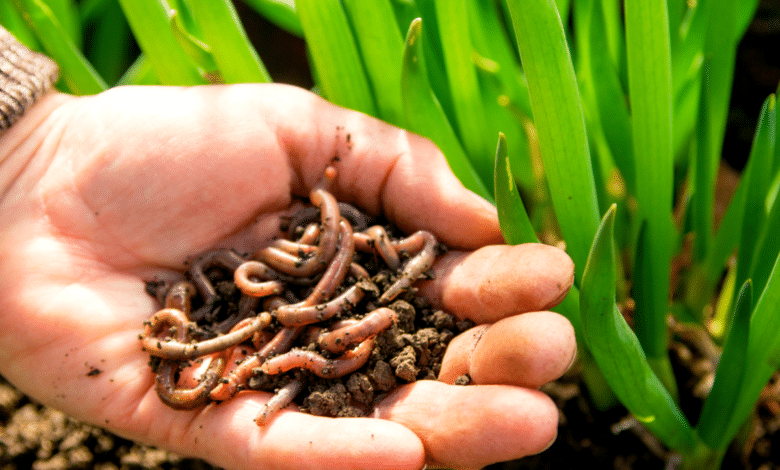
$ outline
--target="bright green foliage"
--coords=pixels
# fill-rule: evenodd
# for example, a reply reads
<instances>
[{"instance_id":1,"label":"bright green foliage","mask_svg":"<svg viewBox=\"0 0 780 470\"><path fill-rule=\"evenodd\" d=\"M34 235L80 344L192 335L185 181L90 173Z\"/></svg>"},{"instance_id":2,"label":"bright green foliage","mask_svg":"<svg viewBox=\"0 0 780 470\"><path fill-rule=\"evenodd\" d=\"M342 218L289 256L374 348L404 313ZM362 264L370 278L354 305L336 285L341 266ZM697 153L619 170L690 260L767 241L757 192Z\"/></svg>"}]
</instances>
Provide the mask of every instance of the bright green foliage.
<instances>
[{"instance_id":1,"label":"bright green foliage","mask_svg":"<svg viewBox=\"0 0 780 470\"><path fill-rule=\"evenodd\" d=\"M305 39L318 93L334 103L364 112L433 140L444 154L455 174L467 188L495 203L506 242L560 241L575 262L575 286L557 309L571 320L577 333L584 379L597 406L606 407L616 395L652 432L683 456L682 468L714 468L753 409L761 389L780 364L780 236L780 145L777 141L777 109L773 95L765 103L743 178L719 225L714 220L715 181L720 158L738 44L756 10L759 0L240 0L277 25ZM96 93L115 84L197 85L212 82L268 82L269 77L230 0L0 0L0 23L26 44L53 57L61 67L60 89L78 94ZM674 402L676 387L667 356L667 319L672 311L680 321L707 332L724 348L712 392L695 427L691 427ZM671 261L689 247L692 239L691 265L674 273L681 281L671 290ZM635 333L618 312L635 302ZM142 54L132 56L136 42ZM599 229L600 213L608 212Z\"/></svg>"}]
</instances>

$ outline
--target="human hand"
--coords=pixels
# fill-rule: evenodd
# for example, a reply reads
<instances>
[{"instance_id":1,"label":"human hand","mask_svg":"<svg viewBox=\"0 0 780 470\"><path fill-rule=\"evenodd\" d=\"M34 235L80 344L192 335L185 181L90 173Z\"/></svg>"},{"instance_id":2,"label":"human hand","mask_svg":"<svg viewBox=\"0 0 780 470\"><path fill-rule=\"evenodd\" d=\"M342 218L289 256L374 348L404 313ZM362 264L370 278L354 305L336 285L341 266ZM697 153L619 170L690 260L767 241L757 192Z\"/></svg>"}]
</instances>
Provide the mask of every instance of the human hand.
<instances>
[{"instance_id":1,"label":"human hand","mask_svg":"<svg viewBox=\"0 0 780 470\"><path fill-rule=\"evenodd\" d=\"M542 451L555 439L558 415L552 400L535 389L565 373L576 352L573 328L561 315L543 311L561 300L573 281L573 264L561 250L541 245L479 247L502 242L494 208L462 187L450 171L440 152L428 141L352 111L337 108L303 90L280 84L185 88L117 88L93 97L76 98L52 92L0 138L0 373L26 393L48 405L132 439L147 442L231 468L419 468L426 464L470 469ZM277 233L279 216L289 213L294 195L305 196L335 156L339 159L334 195L371 213L382 213L405 232L426 229L452 249L434 265L435 280L421 283L421 290L436 306L479 325L452 340L446 354L439 381L421 381L401 387L380 403L373 418L326 418L285 410L263 428L253 423L269 393L244 393L224 403L190 411L171 410L155 395L154 378L137 338L143 324L160 306L144 291L144 281L176 274L190 257L219 246L252 252ZM476 385L464 387L447 384L467 371Z\"/></svg>"}]
</instances>

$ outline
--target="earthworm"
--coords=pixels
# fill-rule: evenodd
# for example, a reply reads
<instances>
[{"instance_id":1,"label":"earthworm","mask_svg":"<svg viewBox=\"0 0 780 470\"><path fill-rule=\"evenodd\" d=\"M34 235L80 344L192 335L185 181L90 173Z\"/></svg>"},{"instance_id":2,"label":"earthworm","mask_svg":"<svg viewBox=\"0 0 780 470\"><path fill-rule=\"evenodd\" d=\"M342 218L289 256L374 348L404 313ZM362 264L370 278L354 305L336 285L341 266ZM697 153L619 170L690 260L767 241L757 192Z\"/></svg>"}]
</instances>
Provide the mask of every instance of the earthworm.
<instances>
[{"instance_id":1,"label":"earthworm","mask_svg":"<svg viewBox=\"0 0 780 470\"><path fill-rule=\"evenodd\" d=\"M190 343L182 341L163 341L157 340L151 347L147 346L146 338L144 338L144 348L152 355L166 359L182 360L194 358L214 353L236 345L253 336L255 332L262 330L270 324L272 318L266 311L257 316L244 320L234 327L231 332L206 340L194 343Z\"/></svg>"},{"instance_id":2,"label":"earthworm","mask_svg":"<svg viewBox=\"0 0 780 470\"><path fill-rule=\"evenodd\" d=\"M267 360L258 368L263 372L270 375L280 374L296 368L307 370L322 378L338 378L355 371L364 365L368 360L375 343L373 338L364 341L355 348L334 359L327 359L314 351L295 349Z\"/></svg>"},{"instance_id":3,"label":"earthworm","mask_svg":"<svg viewBox=\"0 0 780 470\"><path fill-rule=\"evenodd\" d=\"M158 366L156 380L156 391L161 400L167 405L175 409L192 409L207 404L209 399L209 393L217 384L225 369L227 362L228 349L214 356L196 386L192 388L178 388L175 379L180 367L179 362L170 360L163 360Z\"/></svg>"},{"instance_id":4,"label":"earthworm","mask_svg":"<svg viewBox=\"0 0 780 470\"><path fill-rule=\"evenodd\" d=\"M317 339L317 343L320 348L332 353L339 353L345 350L349 346L375 336L388 328L397 321L397 316L394 311L386 307L382 307L371 312L359 321L349 320L339 322L332 326L331 331L325 331L319 334Z\"/></svg>"},{"instance_id":5,"label":"earthworm","mask_svg":"<svg viewBox=\"0 0 780 470\"><path fill-rule=\"evenodd\" d=\"M191 306L191 299L195 294L195 288L190 282L184 281L178 281L172 285L166 294L165 301L165 307L180 310L187 316L189 315Z\"/></svg>"},{"instance_id":6,"label":"earthworm","mask_svg":"<svg viewBox=\"0 0 780 470\"><path fill-rule=\"evenodd\" d=\"M397 269L400 264L400 260L397 251L391 242L386 230L381 226L375 225L361 232L354 234L356 249L366 252L379 254L391 270Z\"/></svg>"},{"instance_id":7,"label":"earthworm","mask_svg":"<svg viewBox=\"0 0 780 470\"><path fill-rule=\"evenodd\" d=\"M158 337L165 327L169 328L170 332L176 334L176 340L184 343L187 339L187 326L191 324L182 310L174 308L163 308L154 314L144 325L144 331L142 335L142 347L148 351L155 349L157 344L165 340Z\"/></svg>"},{"instance_id":8,"label":"earthworm","mask_svg":"<svg viewBox=\"0 0 780 470\"><path fill-rule=\"evenodd\" d=\"M330 264L310 295L303 301L298 303L280 307L276 313L281 323L288 325L293 324L304 324L319 321L318 315L323 314L324 307L318 304L330 297L335 289L341 284L350 268L354 252L354 245L351 228L343 219L339 224L339 230L342 234L339 244L339 250L332 259ZM333 303L328 311L335 309L330 316L334 315L340 311ZM351 296L363 294L352 292Z\"/></svg>"},{"instance_id":9,"label":"earthworm","mask_svg":"<svg viewBox=\"0 0 780 470\"><path fill-rule=\"evenodd\" d=\"M278 308L275 313L278 320L284 325L305 325L329 319L341 312L349 311L355 305L363 298L365 290L361 285L354 284L337 297L325 303L314 305L290 304Z\"/></svg>"},{"instance_id":10,"label":"earthworm","mask_svg":"<svg viewBox=\"0 0 780 470\"><path fill-rule=\"evenodd\" d=\"M292 255L297 255L300 259L317 251L318 247L314 245L300 241L295 241L284 239L276 239L272 244L273 247Z\"/></svg>"},{"instance_id":11,"label":"earthworm","mask_svg":"<svg viewBox=\"0 0 780 470\"><path fill-rule=\"evenodd\" d=\"M310 295L302 302L306 305L314 305L330 298L334 292L343 281L350 269L354 253L354 244L352 228L345 220L339 220L339 232L342 236L339 240L338 252L332 258L328 267Z\"/></svg>"},{"instance_id":12,"label":"earthworm","mask_svg":"<svg viewBox=\"0 0 780 470\"><path fill-rule=\"evenodd\" d=\"M387 289L378 300L379 305L384 305L390 302L403 291L407 289L424 273L432 267L435 259L437 242L436 238L430 233L426 231L419 231L408 238L417 244L420 239L423 243L422 249L414 256L407 261L399 278L390 286Z\"/></svg>"},{"instance_id":13,"label":"earthworm","mask_svg":"<svg viewBox=\"0 0 780 470\"><path fill-rule=\"evenodd\" d=\"M337 203L341 216L346 218L353 227L356 232L360 232L366 229L373 223L373 219L351 204L342 202ZM312 223L316 221L319 215L319 209L316 207L305 207L294 214L290 220L287 232L288 237L292 239L295 235L298 228L306 226L308 228Z\"/></svg>"},{"instance_id":14,"label":"earthworm","mask_svg":"<svg viewBox=\"0 0 780 470\"><path fill-rule=\"evenodd\" d=\"M305 380L299 375L293 380L277 390L272 398L265 404L260 412L255 419L255 423L259 426L265 425L269 419L291 403L296 396L301 392L305 384Z\"/></svg>"},{"instance_id":15,"label":"earthworm","mask_svg":"<svg viewBox=\"0 0 780 470\"><path fill-rule=\"evenodd\" d=\"M283 292L284 286L279 280L273 280L268 278L267 267L258 261L246 261L239 265L234 272L234 281L237 287L241 290L243 294L256 297L263 297L275 294L279 294ZM252 279L262 279L264 282L259 282Z\"/></svg>"},{"instance_id":16,"label":"earthworm","mask_svg":"<svg viewBox=\"0 0 780 470\"><path fill-rule=\"evenodd\" d=\"M255 354L248 357L238 365L235 369L214 388L209 395L211 399L218 401L223 401L228 399L238 392L239 386L244 385L253 373L254 369L260 366L266 359L269 355L283 353L289 351L292 344L302 331L304 327L284 327L266 344Z\"/></svg>"},{"instance_id":17,"label":"earthworm","mask_svg":"<svg viewBox=\"0 0 780 470\"><path fill-rule=\"evenodd\" d=\"M319 236L320 240L316 251L312 252L312 256L304 258L292 256L280 249L270 246L257 252L254 257L268 264L273 268L291 276L308 277L322 270L333 257L338 243L340 216L337 202L331 194L322 188L314 188L310 194L310 201L320 208L320 217L322 228Z\"/></svg>"}]
</instances>

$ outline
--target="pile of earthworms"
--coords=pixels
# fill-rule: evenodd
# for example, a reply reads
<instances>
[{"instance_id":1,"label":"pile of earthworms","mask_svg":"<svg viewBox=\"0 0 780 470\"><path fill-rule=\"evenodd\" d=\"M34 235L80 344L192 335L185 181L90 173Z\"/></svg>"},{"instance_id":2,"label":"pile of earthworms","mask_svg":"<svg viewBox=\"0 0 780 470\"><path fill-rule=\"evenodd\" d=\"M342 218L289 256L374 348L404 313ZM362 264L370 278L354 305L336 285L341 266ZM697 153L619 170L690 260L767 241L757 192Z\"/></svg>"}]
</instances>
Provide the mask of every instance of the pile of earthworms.
<instances>
[{"instance_id":1,"label":"pile of earthworms","mask_svg":"<svg viewBox=\"0 0 780 470\"><path fill-rule=\"evenodd\" d=\"M336 168L329 166L321 183L308 194L311 205L285 221L287 238L279 238L250 256L243 256L231 250L219 249L208 252L192 263L184 280L173 283L162 296L163 307L144 323L144 332L139 336L143 349L151 355L156 372L156 390L162 402L176 409L190 409L231 399L239 391L250 389L252 380L286 377L275 382L275 393L256 418L257 425L263 425L277 412L292 402L313 378L332 379L342 378L364 367L375 348L376 337L400 322L394 300L409 292L416 281L428 273L440 248L433 234L421 230L407 237L393 238L384 226L371 224L371 219L352 206L337 202L329 190L336 176ZM229 315L222 313L217 322L215 312L226 296L214 281L213 271L231 273L237 299ZM209 363L194 387L178 386L179 372L185 368L205 361ZM383 267L382 274L370 274L363 264ZM357 259L370 259L369 263L356 263Z\"/></svg>"}]
</instances>

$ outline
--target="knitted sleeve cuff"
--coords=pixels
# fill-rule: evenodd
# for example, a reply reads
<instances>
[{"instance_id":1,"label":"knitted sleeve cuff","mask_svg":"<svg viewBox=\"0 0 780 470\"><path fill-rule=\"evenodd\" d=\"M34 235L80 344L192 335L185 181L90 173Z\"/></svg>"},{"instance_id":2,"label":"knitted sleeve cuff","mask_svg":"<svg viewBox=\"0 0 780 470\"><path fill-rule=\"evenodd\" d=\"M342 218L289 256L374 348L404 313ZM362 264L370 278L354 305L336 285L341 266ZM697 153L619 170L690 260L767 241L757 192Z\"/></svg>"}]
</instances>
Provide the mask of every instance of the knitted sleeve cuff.
<instances>
[{"instance_id":1,"label":"knitted sleeve cuff","mask_svg":"<svg viewBox=\"0 0 780 470\"><path fill-rule=\"evenodd\" d=\"M46 56L31 51L19 42L6 30L0 27L0 133L11 126L29 107L55 83L58 77L58 69L56 64Z\"/></svg>"}]
</instances>

